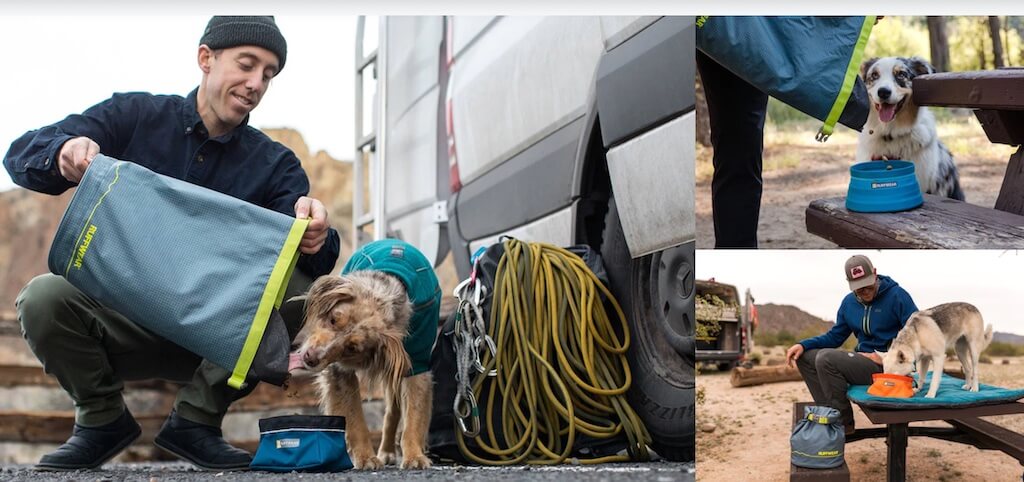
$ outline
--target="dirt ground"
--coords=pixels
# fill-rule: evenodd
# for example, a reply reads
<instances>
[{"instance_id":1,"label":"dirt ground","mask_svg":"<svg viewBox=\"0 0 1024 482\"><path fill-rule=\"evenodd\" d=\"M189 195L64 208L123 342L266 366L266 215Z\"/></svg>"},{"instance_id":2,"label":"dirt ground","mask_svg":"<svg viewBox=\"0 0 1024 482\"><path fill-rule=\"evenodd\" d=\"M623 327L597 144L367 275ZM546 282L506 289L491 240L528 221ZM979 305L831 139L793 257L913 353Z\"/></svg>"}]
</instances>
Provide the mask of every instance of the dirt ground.
<instances>
[{"instance_id":1,"label":"dirt ground","mask_svg":"<svg viewBox=\"0 0 1024 482\"><path fill-rule=\"evenodd\" d=\"M811 397L802 381L735 388L730 385L728 372L702 372L697 378L699 394L703 389L704 401L698 404L697 463L697 481L726 480L747 480L780 481L788 480L790 466L789 439L792 421L792 403L799 401L810 401ZM1014 458L997 451L983 451L971 446L924 437L910 437L907 451L907 481L1020 481L1024 468ZM846 446L846 458L853 481L885 480L886 444L883 438L855 441ZM1024 387L1024 357L1008 358L1009 365L1002 365L1003 358L995 357L992 364L982 364L980 375L982 383L1008 387ZM1024 414L985 418L989 421L1024 434ZM768 349L758 347L766 359L784 359L782 346ZM858 428L874 427L855 405L855 420ZM945 422L914 423L918 426L948 427Z\"/></svg>"},{"instance_id":2,"label":"dirt ground","mask_svg":"<svg viewBox=\"0 0 1024 482\"><path fill-rule=\"evenodd\" d=\"M763 249L784 248L823 249L836 247L833 243L808 233L805 226L805 209L812 200L845 195L849 177L849 166L854 164L857 132L842 127L824 144L813 140L819 124L808 123L779 129L769 123L765 131L763 190L759 224L759 247ZM1009 157L1014 151L1014 147L991 144L973 115L961 113L938 126L940 139L950 148L959 170L967 202L986 207L994 206ZM698 249L714 248L714 233L711 208L712 149L697 146L696 224Z\"/></svg>"}]
</instances>

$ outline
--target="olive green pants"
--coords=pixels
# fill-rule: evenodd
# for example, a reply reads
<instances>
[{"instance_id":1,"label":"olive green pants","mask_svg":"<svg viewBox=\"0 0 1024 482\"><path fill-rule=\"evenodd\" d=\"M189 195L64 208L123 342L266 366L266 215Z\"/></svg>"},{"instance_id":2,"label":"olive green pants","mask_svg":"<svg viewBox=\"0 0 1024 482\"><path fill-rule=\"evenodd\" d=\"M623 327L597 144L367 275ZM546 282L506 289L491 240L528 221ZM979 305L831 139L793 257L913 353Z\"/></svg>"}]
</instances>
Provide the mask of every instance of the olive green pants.
<instances>
[{"instance_id":1,"label":"olive green pants","mask_svg":"<svg viewBox=\"0 0 1024 482\"><path fill-rule=\"evenodd\" d=\"M103 306L77 289L63 278L52 274L45 274L32 279L21 291L15 302L24 337L47 373L53 375L72 399L76 408L76 423L86 427L99 426L114 421L124 410L123 381L159 378L184 383L178 392L174 406L178 414L187 420L219 427L231 403L251 392L257 383L247 383L243 390L236 390L226 385L231 373L140 326L116 312ZM302 325L303 310L301 301L287 301L290 297L303 293L311 283L311 279L296 269L286 290L285 302L280 310L293 340Z\"/></svg>"}]
</instances>

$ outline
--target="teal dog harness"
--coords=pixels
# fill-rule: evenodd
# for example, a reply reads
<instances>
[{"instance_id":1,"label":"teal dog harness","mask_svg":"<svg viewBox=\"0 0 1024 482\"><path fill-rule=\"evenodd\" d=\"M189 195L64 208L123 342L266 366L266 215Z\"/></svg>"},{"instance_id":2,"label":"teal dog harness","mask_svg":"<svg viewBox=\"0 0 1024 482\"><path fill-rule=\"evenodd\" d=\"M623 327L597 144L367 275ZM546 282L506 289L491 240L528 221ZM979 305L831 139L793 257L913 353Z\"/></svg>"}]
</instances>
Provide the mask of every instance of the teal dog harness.
<instances>
[{"instance_id":1,"label":"teal dog harness","mask_svg":"<svg viewBox=\"0 0 1024 482\"><path fill-rule=\"evenodd\" d=\"M422 253L413 246L403 241L394 239L386 239L369 243L354 253L342 270L342 274L366 270L380 271L396 277L403 283L413 307L413 311L403 345L411 360L412 366L409 376L418 374L429 370L431 352L435 341L439 317L441 290L432 266Z\"/></svg>"}]
</instances>

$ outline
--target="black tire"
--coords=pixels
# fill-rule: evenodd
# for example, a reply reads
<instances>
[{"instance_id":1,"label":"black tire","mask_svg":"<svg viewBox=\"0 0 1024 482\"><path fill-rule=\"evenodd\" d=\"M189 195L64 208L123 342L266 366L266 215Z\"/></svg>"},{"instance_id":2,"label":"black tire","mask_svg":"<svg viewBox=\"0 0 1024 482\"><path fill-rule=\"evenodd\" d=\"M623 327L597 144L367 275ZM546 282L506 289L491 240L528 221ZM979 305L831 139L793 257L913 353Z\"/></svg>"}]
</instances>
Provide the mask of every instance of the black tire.
<instances>
[{"instance_id":1,"label":"black tire","mask_svg":"<svg viewBox=\"0 0 1024 482\"><path fill-rule=\"evenodd\" d=\"M737 366L732 362L721 362L719 363L718 363L717 367L720 372L727 372L731 370L735 366Z\"/></svg>"},{"instance_id":2,"label":"black tire","mask_svg":"<svg viewBox=\"0 0 1024 482\"><path fill-rule=\"evenodd\" d=\"M628 395L631 405L645 423L653 439L653 448L664 458L675 461L694 461L695 454L694 247L692 242L632 260L628 251L614 198L609 201L601 248L612 291L627 317L631 333L631 342L628 355L633 381Z\"/></svg>"}]
</instances>

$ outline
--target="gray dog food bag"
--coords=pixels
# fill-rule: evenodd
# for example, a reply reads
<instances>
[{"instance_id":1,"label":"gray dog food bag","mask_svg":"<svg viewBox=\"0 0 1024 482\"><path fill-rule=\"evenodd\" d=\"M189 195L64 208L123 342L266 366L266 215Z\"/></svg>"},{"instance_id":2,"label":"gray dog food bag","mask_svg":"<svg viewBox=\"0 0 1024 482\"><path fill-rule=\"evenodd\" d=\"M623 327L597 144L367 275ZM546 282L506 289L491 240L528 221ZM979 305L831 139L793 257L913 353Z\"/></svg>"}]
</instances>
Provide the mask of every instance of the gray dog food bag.
<instances>
[{"instance_id":1,"label":"gray dog food bag","mask_svg":"<svg viewBox=\"0 0 1024 482\"><path fill-rule=\"evenodd\" d=\"M796 425L791 436L791 458L792 464L800 467L820 469L839 467L844 461L844 453L845 437L844 428L840 422L840 415L837 409L824 406L806 406L804 410L804 416Z\"/></svg>"},{"instance_id":2,"label":"gray dog food bag","mask_svg":"<svg viewBox=\"0 0 1024 482\"><path fill-rule=\"evenodd\" d=\"M92 298L138 324L232 372L229 385L239 389L248 376L281 385L287 374L288 335L278 311L298 256L298 245L309 221L294 218L203 187L155 173L136 164L98 155L92 162L61 220L48 256L49 269Z\"/></svg>"}]
</instances>

